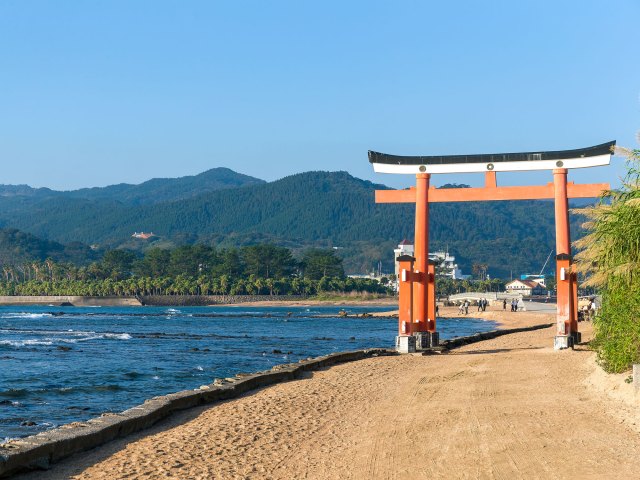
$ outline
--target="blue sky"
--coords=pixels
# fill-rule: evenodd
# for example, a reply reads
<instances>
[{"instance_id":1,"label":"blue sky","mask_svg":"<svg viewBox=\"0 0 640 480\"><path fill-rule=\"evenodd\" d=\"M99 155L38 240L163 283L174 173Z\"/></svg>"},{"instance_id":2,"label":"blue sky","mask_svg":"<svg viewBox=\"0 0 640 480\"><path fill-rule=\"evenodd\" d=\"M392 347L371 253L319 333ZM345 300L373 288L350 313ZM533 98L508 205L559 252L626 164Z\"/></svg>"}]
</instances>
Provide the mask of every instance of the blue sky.
<instances>
[{"instance_id":1,"label":"blue sky","mask_svg":"<svg viewBox=\"0 0 640 480\"><path fill-rule=\"evenodd\" d=\"M374 174L367 160L367 149L397 154L434 154L483 153L580 148L615 139L622 145L636 147L635 134L640 128L640 63L637 56L640 3L636 0L587 1L329 1L63 1L2 0L0 6L0 182L66 189L194 174L221 165L268 181L308 170L345 170L356 176L398 187L414 183L411 177ZM623 170L619 159L610 167L571 172L572 181L615 181ZM551 173L499 176L502 185L551 182ZM459 182L479 184L481 176L434 176L433 183Z\"/></svg>"}]
</instances>

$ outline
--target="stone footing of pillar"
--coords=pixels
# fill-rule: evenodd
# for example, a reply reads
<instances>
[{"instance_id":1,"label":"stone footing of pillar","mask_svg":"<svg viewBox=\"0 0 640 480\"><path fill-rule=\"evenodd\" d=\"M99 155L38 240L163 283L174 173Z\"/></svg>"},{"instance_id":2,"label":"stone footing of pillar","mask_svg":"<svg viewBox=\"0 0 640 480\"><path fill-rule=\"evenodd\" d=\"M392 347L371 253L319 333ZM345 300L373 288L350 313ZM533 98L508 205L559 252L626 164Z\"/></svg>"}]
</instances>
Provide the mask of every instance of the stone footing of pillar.
<instances>
[{"instance_id":1,"label":"stone footing of pillar","mask_svg":"<svg viewBox=\"0 0 640 480\"><path fill-rule=\"evenodd\" d=\"M574 337L571 335L558 335L554 337L554 350L559 350L571 348L574 346Z\"/></svg>"},{"instance_id":2,"label":"stone footing of pillar","mask_svg":"<svg viewBox=\"0 0 640 480\"><path fill-rule=\"evenodd\" d=\"M582 341L582 339L581 332L573 332L572 331L571 336L573 339L573 345L577 345L581 343Z\"/></svg>"},{"instance_id":3,"label":"stone footing of pillar","mask_svg":"<svg viewBox=\"0 0 640 480\"><path fill-rule=\"evenodd\" d=\"M396 337L396 351L401 354L406 353L416 353L416 337L412 335L401 335Z\"/></svg>"},{"instance_id":4,"label":"stone footing of pillar","mask_svg":"<svg viewBox=\"0 0 640 480\"><path fill-rule=\"evenodd\" d=\"M416 341L416 350L420 351L429 349L435 347L439 345L439 332L418 332L414 334Z\"/></svg>"}]
</instances>

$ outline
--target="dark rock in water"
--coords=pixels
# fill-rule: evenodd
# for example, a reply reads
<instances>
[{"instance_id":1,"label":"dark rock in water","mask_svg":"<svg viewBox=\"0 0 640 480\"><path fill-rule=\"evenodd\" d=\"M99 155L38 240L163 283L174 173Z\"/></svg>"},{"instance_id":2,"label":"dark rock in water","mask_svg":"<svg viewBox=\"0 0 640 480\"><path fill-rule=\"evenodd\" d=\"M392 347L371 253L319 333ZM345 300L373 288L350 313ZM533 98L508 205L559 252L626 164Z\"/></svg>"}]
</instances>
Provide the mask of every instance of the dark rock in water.
<instances>
[{"instance_id":1,"label":"dark rock in water","mask_svg":"<svg viewBox=\"0 0 640 480\"><path fill-rule=\"evenodd\" d=\"M13 402L9 400L0 400L0 405L13 405Z\"/></svg>"},{"instance_id":2,"label":"dark rock in water","mask_svg":"<svg viewBox=\"0 0 640 480\"><path fill-rule=\"evenodd\" d=\"M75 306L72 303L68 302L62 302L58 305L61 306Z\"/></svg>"},{"instance_id":3,"label":"dark rock in water","mask_svg":"<svg viewBox=\"0 0 640 480\"><path fill-rule=\"evenodd\" d=\"M86 411L87 411L91 408L87 407L73 406L70 406L65 408L68 410Z\"/></svg>"},{"instance_id":4,"label":"dark rock in water","mask_svg":"<svg viewBox=\"0 0 640 480\"><path fill-rule=\"evenodd\" d=\"M200 350L199 348L195 347L193 348L191 348L190 351L196 352Z\"/></svg>"},{"instance_id":5,"label":"dark rock in water","mask_svg":"<svg viewBox=\"0 0 640 480\"><path fill-rule=\"evenodd\" d=\"M208 348L204 348L202 351L206 352L210 352L211 350Z\"/></svg>"},{"instance_id":6,"label":"dark rock in water","mask_svg":"<svg viewBox=\"0 0 640 480\"><path fill-rule=\"evenodd\" d=\"M62 351L68 351L72 350L72 348L67 346L57 346L57 350Z\"/></svg>"},{"instance_id":7,"label":"dark rock in water","mask_svg":"<svg viewBox=\"0 0 640 480\"><path fill-rule=\"evenodd\" d=\"M357 339L354 337L350 337L349 339L350 341L354 341Z\"/></svg>"},{"instance_id":8,"label":"dark rock in water","mask_svg":"<svg viewBox=\"0 0 640 480\"><path fill-rule=\"evenodd\" d=\"M272 352L272 354L282 354L282 351L278 349L273 349Z\"/></svg>"},{"instance_id":9,"label":"dark rock in water","mask_svg":"<svg viewBox=\"0 0 640 480\"><path fill-rule=\"evenodd\" d=\"M25 421L21 423L21 426L36 426L37 424L36 422L30 421Z\"/></svg>"}]
</instances>

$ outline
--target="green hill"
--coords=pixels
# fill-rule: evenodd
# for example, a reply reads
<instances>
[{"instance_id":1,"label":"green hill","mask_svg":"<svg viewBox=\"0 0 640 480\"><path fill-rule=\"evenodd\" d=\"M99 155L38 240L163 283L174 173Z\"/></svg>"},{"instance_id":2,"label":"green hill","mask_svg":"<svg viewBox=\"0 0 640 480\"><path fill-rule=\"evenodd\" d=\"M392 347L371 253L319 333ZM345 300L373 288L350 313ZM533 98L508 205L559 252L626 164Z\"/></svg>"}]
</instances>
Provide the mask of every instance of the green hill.
<instances>
[{"instance_id":1,"label":"green hill","mask_svg":"<svg viewBox=\"0 0 640 480\"><path fill-rule=\"evenodd\" d=\"M57 262L68 262L81 265L99 258L99 254L90 249L87 245L76 242L66 245L54 241L44 240L31 234L8 228L1 228L0 233L0 265L12 265L19 266L32 261L43 261L49 258Z\"/></svg>"},{"instance_id":2,"label":"green hill","mask_svg":"<svg viewBox=\"0 0 640 480\"><path fill-rule=\"evenodd\" d=\"M385 271L392 271L393 246L405 238L412 239L414 210L412 205L376 205L373 190L386 187L352 177L347 172L308 172L290 176L277 181L211 191L184 199L153 203L123 199L121 193L111 195L119 186L103 188L102 197L78 198L79 191L46 197L18 195L0 197L0 223L63 243L78 242L108 246L132 245L131 234L135 231L154 231L166 245L202 241L226 244L241 244L270 241L296 249L308 246L338 247L348 272L370 271L381 260ZM470 273L472 263L487 263L492 276L508 277L511 273L538 272L555 243L553 203L549 201L523 201L447 204L431 205L430 232L432 249L447 249L456 256L465 273ZM574 237L580 235L578 218L572 224ZM196 177L191 177L195 191L200 188Z\"/></svg>"}]
</instances>

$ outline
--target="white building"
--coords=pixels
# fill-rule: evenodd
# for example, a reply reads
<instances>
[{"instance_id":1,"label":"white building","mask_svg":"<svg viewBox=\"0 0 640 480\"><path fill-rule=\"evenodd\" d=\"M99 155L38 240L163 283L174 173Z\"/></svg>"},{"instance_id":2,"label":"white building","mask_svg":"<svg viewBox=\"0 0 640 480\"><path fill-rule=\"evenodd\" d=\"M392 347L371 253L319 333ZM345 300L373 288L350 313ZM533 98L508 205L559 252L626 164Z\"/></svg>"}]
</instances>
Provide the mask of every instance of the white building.
<instances>
[{"instance_id":1,"label":"white building","mask_svg":"<svg viewBox=\"0 0 640 480\"><path fill-rule=\"evenodd\" d=\"M437 271L438 275L445 276L454 279L465 279L469 278L469 275L463 275L457 264L455 262L455 257L448 254L448 252L438 251L440 252L429 252L429 260L436 261L438 264ZM398 246L398 248L394 249L394 260L403 255L414 256L414 245L405 239ZM399 263L395 260L395 269L396 279L399 275Z\"/></svg>"},{"instance_id":2,"label":"white building","mask_svg":"<svg viewBox=\"0 0 640 480\"><path fill-rule=\"evenodd\" d=\"M520 294L524 296L539 295L543 295L547 293L546 289L543 286L536 282L531 280L522 280L516 279L506 284L505 288L508 293L516 293Z\"/></svg>"}]
</instances>

